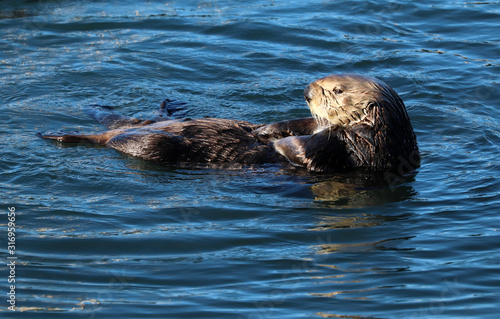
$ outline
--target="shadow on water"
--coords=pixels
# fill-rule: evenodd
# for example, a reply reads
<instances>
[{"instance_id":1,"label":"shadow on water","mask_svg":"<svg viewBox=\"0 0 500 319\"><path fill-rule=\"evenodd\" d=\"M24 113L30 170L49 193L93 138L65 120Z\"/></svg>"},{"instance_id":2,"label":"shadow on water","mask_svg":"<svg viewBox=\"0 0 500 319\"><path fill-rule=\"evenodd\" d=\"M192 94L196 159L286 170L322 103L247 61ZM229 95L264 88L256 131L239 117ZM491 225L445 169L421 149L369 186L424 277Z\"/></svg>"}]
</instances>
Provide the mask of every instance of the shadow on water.
<instances>
[{"instance_id":1,"label":"shadow on water","mask_svg":"<svg viewBox=\"0 0 500 319\"><path fill-rule=\"evenodd\" d=\"M389 179L382 173L373 173L361 171L331 174L314 174L298 168L292 168L277 164L246 166L216 167L199 166L195 168L191 165L177 166L165 166L122 155L127 162L127 167L149 180L153 179L158 183L172 183L172 175L186 175L201 176L223 176L229 181L226 185L237 189L237 193L248 192L258 195L272 194L283 198L311 200L311 205L318 208L351 209L378 206L405 201L418 194L411 185L415 182L416 172L402 176L397 180Z\"/></svg>"}]
</instances>

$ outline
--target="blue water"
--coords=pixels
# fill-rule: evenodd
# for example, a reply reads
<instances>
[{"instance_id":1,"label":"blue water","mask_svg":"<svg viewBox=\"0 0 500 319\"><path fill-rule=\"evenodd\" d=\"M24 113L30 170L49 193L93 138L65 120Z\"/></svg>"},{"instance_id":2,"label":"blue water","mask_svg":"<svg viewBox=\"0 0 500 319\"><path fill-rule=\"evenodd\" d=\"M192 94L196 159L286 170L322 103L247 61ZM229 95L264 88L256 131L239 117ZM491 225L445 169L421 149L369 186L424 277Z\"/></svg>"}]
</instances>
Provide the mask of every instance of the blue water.
<instances>
[{"instance_id":1,"label":"blue water","mask_svg":"<svg viewBox=\"0 0 500 319\"><path fill-rule=\"evenodd\" d=\"M58 1L1 1L0 18L0 174L1 214L0 317L12 318L497 318L500 301L500 182L500 92L500 2L414 1L174 1ZM35 132L68 131L99 132L103 129L84 114L86 103L114 105L119 112L136 117L148 117L165 97L188 102L190 117L222 117L265 123L309 115L301 94L305 86L319 77L343 71L375 76L390 84L405 101L422 153L422 165L414 176L381 186L362 174L315 175L268 166L227 170L162 167L125 156L111 149L61 145L36 138ZM16 208L15 275L16 312L9 310L8 207Z\"/></svg>"}]
</instances>

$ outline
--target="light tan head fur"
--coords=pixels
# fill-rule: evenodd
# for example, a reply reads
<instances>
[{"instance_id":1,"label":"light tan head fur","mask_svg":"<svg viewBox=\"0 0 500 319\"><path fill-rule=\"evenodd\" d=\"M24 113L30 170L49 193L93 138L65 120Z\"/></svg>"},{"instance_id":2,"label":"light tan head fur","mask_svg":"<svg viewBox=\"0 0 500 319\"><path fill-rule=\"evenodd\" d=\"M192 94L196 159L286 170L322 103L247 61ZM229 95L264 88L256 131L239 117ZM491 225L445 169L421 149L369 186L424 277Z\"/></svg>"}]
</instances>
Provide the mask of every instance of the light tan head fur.
<instances>
[{"instance_id":1,"label":"light tan head fur","mask_svg":"<svg viewBox=\"0 0 500 319\"><path fill-rule=\"evenodd\" d=\"M309 84L304 91L304 95L312 114L316 119L319 125L323 127L327 127L332 125L347 126L366 120L372 105L383 106L381 105L399 104L401 100L393 90L383 82L377 79L354 74L340 74L327 76Z\"/></svg>"}]
</instances>

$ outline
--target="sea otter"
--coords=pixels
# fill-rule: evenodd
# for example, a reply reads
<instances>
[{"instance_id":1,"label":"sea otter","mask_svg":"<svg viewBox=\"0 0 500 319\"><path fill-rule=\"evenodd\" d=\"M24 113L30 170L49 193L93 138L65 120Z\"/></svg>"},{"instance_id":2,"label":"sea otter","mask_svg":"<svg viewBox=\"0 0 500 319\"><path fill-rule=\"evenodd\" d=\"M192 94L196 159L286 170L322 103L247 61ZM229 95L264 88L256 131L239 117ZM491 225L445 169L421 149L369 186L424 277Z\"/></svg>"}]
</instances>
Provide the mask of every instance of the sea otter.
<instances>
[{"instance_id":1,"label":"sea otter","mask_svg":"<svg viewBox=\"0 0 500 319\"><path fill-rule=\"evenodd\" d=\"M266 125L234 120L213 118L193 119L188 118L178 119L171 116L183 104L172 100L164 100L160 107L160 112L154 119L144 120L130 118L117 114L108 107L94 106L90 111L91 115L110 130L98 135L56 134L37 134L42 138L71 143L86 143L104 145L130 155L157 162L172 164L189 163L196 164L242 164L287 163L315 172L336 172L360 168L376 171L400 170L403 165L408 172L419 166L419 155L416 138L403 102L396 92L385 83L375 78L353 74L341 74L327 76L309 84L303 92L313 117L282 121Z\"/></svg>"}]
</instances>

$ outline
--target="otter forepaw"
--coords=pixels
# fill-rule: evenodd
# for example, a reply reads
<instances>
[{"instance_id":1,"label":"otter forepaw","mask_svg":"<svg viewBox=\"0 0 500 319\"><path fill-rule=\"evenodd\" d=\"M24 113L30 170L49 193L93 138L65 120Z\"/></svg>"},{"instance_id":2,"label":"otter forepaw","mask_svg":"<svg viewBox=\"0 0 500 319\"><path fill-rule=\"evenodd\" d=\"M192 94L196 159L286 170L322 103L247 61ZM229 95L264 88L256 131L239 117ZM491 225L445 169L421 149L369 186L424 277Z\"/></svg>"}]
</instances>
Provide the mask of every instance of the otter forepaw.
<instances>
[{"instance_id":1,"label":"otter forepaw","mask_svg":"<svg viewBox=\"0 0 500 319\"><path fill-rule=\"evenodd\" d=\"M275 140L284 138L285 137L291 136L291 133L287 130L282 127L279 123L272 123L274 124L265 125L259 128L252 131L252 133L256 135L258 139L266 143L271 142Z\"/></svg>"}]
</instances>

